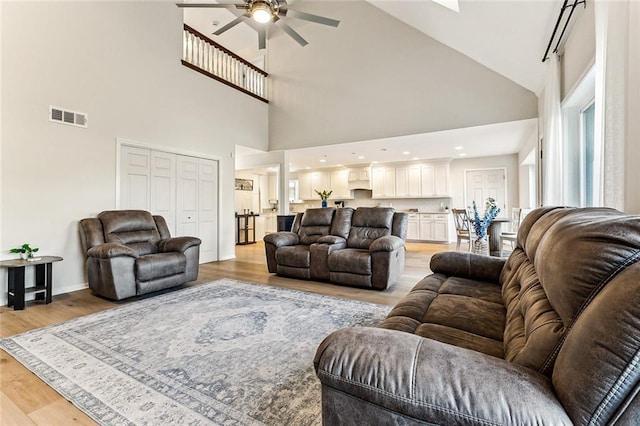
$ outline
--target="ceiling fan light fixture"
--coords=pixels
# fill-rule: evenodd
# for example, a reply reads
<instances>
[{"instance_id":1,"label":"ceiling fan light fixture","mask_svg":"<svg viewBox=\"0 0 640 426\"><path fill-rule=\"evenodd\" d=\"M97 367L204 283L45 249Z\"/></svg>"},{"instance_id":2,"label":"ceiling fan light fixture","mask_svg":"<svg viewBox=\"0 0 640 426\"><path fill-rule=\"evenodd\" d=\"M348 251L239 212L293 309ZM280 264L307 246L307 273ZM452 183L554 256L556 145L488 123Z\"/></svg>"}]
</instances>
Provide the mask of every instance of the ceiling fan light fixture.
<instances>
[{"instance_id":1,"label":"ceiling fan light fixture","mask_svg":"<svg viewBox=\"0 0 640 426\"><path fill-rule=\"evenodd\" d=\"M269 22L273 19L273 15L272 10L270 6L267 2L261 1L256 1L251 4L250 12L253 19L257 22L261 23L265 23Z\"/></svg>"}]
</instances>

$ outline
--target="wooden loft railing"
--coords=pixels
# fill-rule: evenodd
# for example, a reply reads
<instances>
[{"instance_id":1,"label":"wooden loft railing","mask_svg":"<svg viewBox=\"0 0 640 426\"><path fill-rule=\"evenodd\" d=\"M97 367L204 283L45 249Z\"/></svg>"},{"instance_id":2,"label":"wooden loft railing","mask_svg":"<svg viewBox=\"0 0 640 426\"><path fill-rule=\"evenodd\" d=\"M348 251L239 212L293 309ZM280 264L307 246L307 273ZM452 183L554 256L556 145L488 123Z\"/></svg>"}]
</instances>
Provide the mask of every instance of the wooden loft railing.
<instances>
[{"instance_id":1,"label":"wooden loft railing","mask_svg":"<svg viewBox=\"0 0 640 426\"><path fill-rule=\"evenodd\" d=\"M183 32L183 57L181 62L185 66L267 103L266 94L266 86L268 74L194 29L185 24Z\"/></svg>"}]
</instances>

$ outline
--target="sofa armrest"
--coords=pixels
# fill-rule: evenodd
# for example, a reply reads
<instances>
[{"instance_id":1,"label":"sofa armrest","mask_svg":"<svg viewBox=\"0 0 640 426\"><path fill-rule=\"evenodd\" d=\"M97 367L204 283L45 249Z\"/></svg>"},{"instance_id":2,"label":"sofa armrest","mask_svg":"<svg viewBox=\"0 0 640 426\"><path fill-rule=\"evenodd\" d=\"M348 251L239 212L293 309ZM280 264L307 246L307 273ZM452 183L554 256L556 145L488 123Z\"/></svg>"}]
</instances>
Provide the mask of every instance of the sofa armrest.
<instances>
[{"instance_id":1,"label":"sofa armrest","mask_svg":"<svg viewBox=\"0 0 640 426\"><path fill-rule=\"evenodd\" d=\"M334 246L336 246L336 248L346 248L346 246L347 242L345 238L337 236L331 235L327 235L320 238L316 241L316 244L326 244Z\"/></svg>"},{"instance_id":2,"label":"sofa armrest","mask_svg":"<svg viewBox=\"0 0 640 426\"><path fill-rule=\"evenodd\" d=\"M169 252L184 252L189 248L195 246L199 246L202 242L199 238L195 237L184 236L182 237L177 237L165 239L159 241L158 246L159 251L164 253Z\"/></svg>"},{"instance_id":3,"label":"sofa armrest","mask_svg":"<svg viewBox=\"0 0 640 426\"><path fill-rule=\"evenodd\" d=\"M285 231L279 231L281 232L271 233L266 235L263 239L266 243L272 244L276 247L299 245L300 241L298 234L293 232Z\"/></svg>"},{"instance_id":4,"label":"sofa armrest","mask_svg":"<svg viewBox=\"0 0 640 426\"><path fill-rule=\"evenodd\" d=\"M505 259L462 252L441 252L433 255L430 264L430 268L433 273L438 273L450 276L473 279L495 283L499 283L499 278L505 263Z\"/></svg>"},{"instance_id":5,"label":"sofa armrest","mask_svg":"<svg viewBox=\"0 0 640 426\"><path fill-rule=\"evenodd\" d=\"M91 247L87 252L88 257L103 259L108 259L120 256L127 256L137 258L138 256L137 252L131 248L121 244L115 243L106 243Z\"/></svg>"},{"instance_id":6,"label":"sofa armrest","mask_svg":"<svg viewBox=\"0 0 640 426\"><path fill-rule=\"evenodd\" d=\"M353 397L347 409L358 411L360 407L372 404L382 408L381 412L395 413L432 424L507 424L530 425L548 424L559 425L571 424L569 417L555 395L548 378L534 371L488 355L403 332L373 328L349 328L336 331L327 337L318 348L314 361L316 372L324 386Z\"/></svg>"},{"instance_id":7,"label":"sofa armrest","mask_svg":"<svg viewBox=\"0 0 640 426\"><path fill-rule=\"evenodd\" d=\"M389 235L378 238L372 242L369 248L370 253L381 251L392 252L400 248L404 247L405 243L404 240L396 236Z\"/></svg>"}]
</instances>

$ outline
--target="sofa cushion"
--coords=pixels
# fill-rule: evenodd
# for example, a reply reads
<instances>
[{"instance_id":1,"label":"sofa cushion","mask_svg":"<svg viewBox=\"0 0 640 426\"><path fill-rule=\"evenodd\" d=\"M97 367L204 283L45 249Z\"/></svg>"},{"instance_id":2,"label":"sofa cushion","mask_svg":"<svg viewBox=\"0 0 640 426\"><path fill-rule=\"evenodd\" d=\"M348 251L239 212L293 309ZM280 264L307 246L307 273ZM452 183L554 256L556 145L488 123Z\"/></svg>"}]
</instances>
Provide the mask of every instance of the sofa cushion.
<instances>
[{"instance_id":1,"label":"sofa cushion","mask_svg":"<svg viewBox=\"0 0 640 426\"><path fill-rule=\"evenodd\" d=\"M284 246L277 249L276 254L276 259L278 264L281 265L299 268L310 268L310 246L306 245L296 245L294 246Z\"/></svg>"},{"instance_id":2,"label":"sofa cushion","mask_svg":"<svg viewBox=\"0 0 640 426\"><path fill-rule=\"evenodd\" d=\"M376 239L383 236L391 235L393 223L394 208L374 208L360 207L353 213L349 235L347 241L348 248L368 249L372 242Z\"/></svg>"},{"instance_id":3,"label":"sofa cushion","mask_svg":"<svg viewBox=\"0 0 640 426\"><path fill-rule=\"evenodd\" d=\"M301 244L309 245L314 243L323 236L328 235L331 228L332 221L336 208L317 208L315 209L307 209L302 217L301 223L298 232Z\"/></svg>"},{"instance_id":4,"label":"sofa cushion","mask_svg":"<svg viewBox=\"0 0 640 426\"><path fill-rule=\"evenodd\" d=\"M490 355L503 358L502 336L504 331L505 312L499 286L494 283L485 282L462 278L450 277L440 274L432 274L421 280L402 301L396 305L379 327L407 332L457 346L475 350Z\"/></svg>"},{"instance_id":5,"label":"sofa cushion","mask_svg":"<svg viewBox=\"0 0 640 426\"><path fill-rule=\"evenodd\" d=\"M541 369L561 337L565 330L561 319L551 305L541 285L534 267L529 259L521 248L516 247L504 267L501 275L504 302L507 309L504 341L505 359L512 362L537 370Z\"/></svg>"},{"instance_id":6,"label":"sofa cushion","mask_svg":"<svg viewBox=\"0 0 640 426\"><path fill-rule=\"evenodd\" d=\"M157 252L157 243L160 239L160 235L153 217L149 212L141 210L118 210L114 211L104 211L97 216L102 222L106 242L117 243L131 246L140 255Z\"/></svg>"},{"instance_id":7,"label":"sofa cushion","mask_svg":"<svg viewBox=\"0 0 640 426\"><path fill-rule=\"evenodd\" d=\"M612 209L600 208L542 208L534 211L525 218L519 230L516 247L506 263L500 278L503 288L503 299L507 310L504 342L505 359L550 375L563 338L581 311L620 269L624 267L640 245L640 220Z\"/></svg>"},{"instance_id":8,"label":"sofa cushion","mask_svg":"<svg viewBox=\"0 0 640 426\"><path fill-rule=\"evenodd\" d=\"M371 256L367 250L351 249L344 249L340 250L336 250L329 255L328 262L328 267L331 272L345 272L362 275L371 275L372 271L371 264Z\"/></svg>"},{"instance_id":9,"label":"sofa cushion","mask_svg":"<svg viewBox=\"0 0 640 426\"><path fill-rule=\"evenodd\" d=\"M135 263L136 277L137 281L149 281L155 279L166 277L183 273L186 271L186 256L182 253L174 252L168 253L160 253L147 255L137 258Z\"/></svg>"},{"instance_id":10,"label":"sofa cushion","mask_svg":"<svg viewBox=\"0 0 640 426\"><path fill-rule=\"evenodd\" d=\"M330 234L334 236L338 236L347 239L349 235L349 233L351 226L351 222L354 211L354 209L350 208L342 208L336 209L330 230Z\"/></svg>"}]
</instances>

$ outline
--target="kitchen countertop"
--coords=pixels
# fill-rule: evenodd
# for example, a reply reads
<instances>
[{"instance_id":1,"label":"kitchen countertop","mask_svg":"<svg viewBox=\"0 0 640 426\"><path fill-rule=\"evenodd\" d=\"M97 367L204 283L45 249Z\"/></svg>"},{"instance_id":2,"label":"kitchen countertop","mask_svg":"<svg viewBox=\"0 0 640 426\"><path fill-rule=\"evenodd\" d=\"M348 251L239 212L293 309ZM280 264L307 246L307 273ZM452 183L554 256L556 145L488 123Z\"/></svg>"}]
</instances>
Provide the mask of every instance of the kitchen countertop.
<instances>
[{"instance_id":1,"label":"kitchen countertop","mask_svg":"<svg viewBox=\"0 0 640 426\"><path fill-rule=\"evenodd\" d=\"M447 211L413 211L403 210L399 210L399 212L409 213L415 213L422 214L420 213L427 214L447 214L451 212Z\"/></svg>"}]
</instances>

